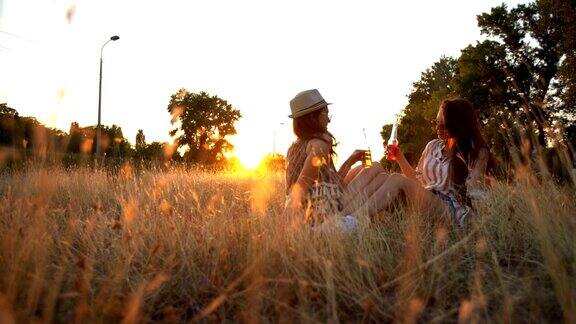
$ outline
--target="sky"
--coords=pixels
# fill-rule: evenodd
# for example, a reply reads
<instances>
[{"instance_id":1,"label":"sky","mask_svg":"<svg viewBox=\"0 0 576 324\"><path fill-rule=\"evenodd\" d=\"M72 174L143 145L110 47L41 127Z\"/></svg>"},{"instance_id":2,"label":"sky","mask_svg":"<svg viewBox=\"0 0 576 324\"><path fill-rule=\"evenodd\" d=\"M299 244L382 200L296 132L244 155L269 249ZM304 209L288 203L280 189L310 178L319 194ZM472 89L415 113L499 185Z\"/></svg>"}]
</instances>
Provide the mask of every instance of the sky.
<instances>
[{"instance_id":1,"label":"sky","mask_svg":"<svg viewBox=\"0 0 576 324\"><path fill-rule=\"evenodd\" d=\"M121 126L125 137L133 144L138 129L143 129L147 141L172 141L167 132L172 128L167 108L171 95L182 87L194 92L205 91L226 100L241 112L242 117L236 124L238 134L229 139L236 147L235 153L246 166L255 166L262 156L273 151L284 154L294 137L291 125L289 102L299 91L316 88L331 105L332 120L329 127L339 143L336 149L338 166L355 149L371 148L373 159L380 159L384 150L380 133L382 126L393 122L406 103L412 83L418 80L421 73L443 55L457 57L464 47L484 38L476 24L476 16L500 4L502 0L464 1L457 0L353 1L318 0L264 1L212 0L208 1L80 0L0 0L0 102L5 102L24 116L33 116L46 125L68 131L71 122L76 121L82 126L95 125L97 121L100 47L114 34L121 39L107 44L103 49L102 124ZM528 1L503 1L510 6Z\"/></svg>"}]
</instances>

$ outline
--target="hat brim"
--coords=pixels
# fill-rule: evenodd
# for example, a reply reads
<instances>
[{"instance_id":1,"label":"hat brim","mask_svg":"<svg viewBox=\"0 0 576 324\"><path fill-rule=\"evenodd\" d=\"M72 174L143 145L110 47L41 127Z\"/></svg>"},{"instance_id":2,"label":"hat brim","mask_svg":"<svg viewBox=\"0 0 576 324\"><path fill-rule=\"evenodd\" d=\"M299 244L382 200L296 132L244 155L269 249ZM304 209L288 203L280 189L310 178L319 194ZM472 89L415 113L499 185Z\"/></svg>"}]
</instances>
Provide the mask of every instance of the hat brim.
<instances>
[{"instance_id":1,"label":"hat brim","mask_svg":"<svg viewBox=\"0 0 576 324\"><path fill-rule=\"evenodd\" d=\"M320 102L312 106L302 110L294 114L289 115L288 117L291 118L297 118L323 108L329 106L327 105L331 105L333 103Z\"/></svg>"}]
</instances>

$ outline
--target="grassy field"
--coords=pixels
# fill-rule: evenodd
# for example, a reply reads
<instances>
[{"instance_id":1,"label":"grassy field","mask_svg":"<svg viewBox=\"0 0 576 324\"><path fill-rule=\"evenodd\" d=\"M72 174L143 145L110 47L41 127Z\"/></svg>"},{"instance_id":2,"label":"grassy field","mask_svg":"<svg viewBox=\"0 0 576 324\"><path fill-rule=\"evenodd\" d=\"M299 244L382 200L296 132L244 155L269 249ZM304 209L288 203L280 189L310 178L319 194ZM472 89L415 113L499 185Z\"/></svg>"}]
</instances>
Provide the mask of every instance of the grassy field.
<instances>
[{"instance_id":1,"label":"grassy field","mask_svg":"<svg viewBox=\"0 0 576 324\"><path fill-rule=\"evenodd\" d=\"M215 173L177 169L134 172L129 166L116 173L79 169L71 171L55 168L3 173L0 179L0 322L181 322L195 321L298 322L505 322L576 322L576 192L573 187L559 185L527 175L513 184L495 183L491 197L477 205L478 213L466 230L455 230L433 221L427 216L405 210L385 215L382 223L375 224L360 215L360 229L352 234L314 232L296 220L283 217L284 189L283 175Z\"/></svg>"}]
</instances>

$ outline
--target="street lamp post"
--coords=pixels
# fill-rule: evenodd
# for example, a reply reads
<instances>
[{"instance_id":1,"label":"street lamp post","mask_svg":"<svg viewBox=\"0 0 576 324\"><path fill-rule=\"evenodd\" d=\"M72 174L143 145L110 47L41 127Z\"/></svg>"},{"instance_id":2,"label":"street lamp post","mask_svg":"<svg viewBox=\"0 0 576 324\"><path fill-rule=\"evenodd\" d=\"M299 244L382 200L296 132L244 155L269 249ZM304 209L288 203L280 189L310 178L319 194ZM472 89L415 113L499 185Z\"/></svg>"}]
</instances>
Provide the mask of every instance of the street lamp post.
<instances>
[{"instance_id":1,"label":"street lamp post","mask_svg":"<svg viewBox=\"0 0 576 324\"><path fill-rule=\"evenodd\" d=\"M99 81L99 86L98 109L98 120L97 127L96 150L96 157L100 157L101 145L101 104L102 82L102 68L103 62L102 55L104 47L111 41L115 41L119 39L120 36L114 35L102 45L100 54L100 58Z\"/></svg>"}]
</instances>

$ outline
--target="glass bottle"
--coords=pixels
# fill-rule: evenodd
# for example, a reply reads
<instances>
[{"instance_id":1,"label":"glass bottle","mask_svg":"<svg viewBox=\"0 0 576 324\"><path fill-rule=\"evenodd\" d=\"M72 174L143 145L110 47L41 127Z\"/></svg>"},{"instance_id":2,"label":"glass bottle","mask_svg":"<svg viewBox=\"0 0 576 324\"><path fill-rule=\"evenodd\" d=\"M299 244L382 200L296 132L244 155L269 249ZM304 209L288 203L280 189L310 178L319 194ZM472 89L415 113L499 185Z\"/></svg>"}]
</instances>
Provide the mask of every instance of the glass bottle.
<instances>
[{"instance_id":1,"label":"glass bottle","mask_svg":"<svg viewBox=\"0 0 576 324\"><path fill-rule=\"evenodd\" d=\"M371 167L372 165L372 160L370 147L368 145L365 129L366 128L363 128L363 132L366 145L367 145L367 149L364 154L363 160L362 161L362 165L365 167Z\"/></svg>"},{"instance_id":2,"label":"glass bottle","mask_svg":"<svg viewBox=\"0 0 576 324\"><path fill-rule=\"evenodd\" d=\"M389 160L395 160L398 158L399 154L399 150L397 136L397 129L398 127L397 123L394 123L392 129L390 137L388 141L388 144L386 148L387 153L386 154L386 159Z\"/></svg>"}]
</instances>

